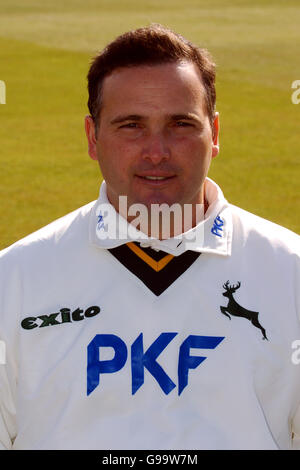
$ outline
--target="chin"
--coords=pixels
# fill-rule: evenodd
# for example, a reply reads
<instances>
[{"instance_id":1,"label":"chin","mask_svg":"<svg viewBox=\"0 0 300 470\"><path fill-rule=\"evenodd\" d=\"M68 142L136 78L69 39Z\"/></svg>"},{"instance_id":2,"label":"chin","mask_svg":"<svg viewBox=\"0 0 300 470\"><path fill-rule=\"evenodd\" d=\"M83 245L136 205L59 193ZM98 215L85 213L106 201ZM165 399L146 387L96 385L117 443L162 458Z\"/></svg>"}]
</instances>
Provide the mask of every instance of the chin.
<instances>
[{"instance_id":1,"label":"chin","mask_svg":"<svg viewBox=\"0 0 300 470\"><path fill-rule=\"evenodd\" d=\"M178 200L168 197L159 196L155 196L157 197L147 198L140 202L145 205L148 209L151 208L152 205L158 205L167 204L168 206L172 206L173 204L178 203Z\"/></svg>"}]
</instances>

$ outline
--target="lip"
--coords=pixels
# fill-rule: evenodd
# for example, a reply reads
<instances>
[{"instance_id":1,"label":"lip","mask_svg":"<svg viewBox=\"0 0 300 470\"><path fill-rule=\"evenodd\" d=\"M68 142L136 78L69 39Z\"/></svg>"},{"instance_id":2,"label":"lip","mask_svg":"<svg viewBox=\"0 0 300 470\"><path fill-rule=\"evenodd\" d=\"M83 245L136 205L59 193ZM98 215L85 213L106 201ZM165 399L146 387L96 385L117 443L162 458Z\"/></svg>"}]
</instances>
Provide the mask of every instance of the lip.
<instances>
[{"instance_id":1,"label":"lip","mask_svg":"<svg viewBox=\"0 0 300 470\"><path fill-rule=\"evenodd\" d=\"M136 176L143 177L149 177L147 176L154 177L160 177L169 178L175 176L174 172L160 170L156 169L157 170L153 169L152 170L140 171L136 174Z\"/></svg>"},{"instance_id":2,"label":"lip","mask_svg":"<svg viewBox=\"0 0 300 470\"><path fill-rule=\"evenodd\" d=\"M141 182L146 185L153 186L162 186L168 184L176 178L176 175L172 175L163 173L147 173L143 174L139 174L134 176ZM159 178L164 178L162 179L149 179L146 177Z\"/></svg>"}]
</instances>

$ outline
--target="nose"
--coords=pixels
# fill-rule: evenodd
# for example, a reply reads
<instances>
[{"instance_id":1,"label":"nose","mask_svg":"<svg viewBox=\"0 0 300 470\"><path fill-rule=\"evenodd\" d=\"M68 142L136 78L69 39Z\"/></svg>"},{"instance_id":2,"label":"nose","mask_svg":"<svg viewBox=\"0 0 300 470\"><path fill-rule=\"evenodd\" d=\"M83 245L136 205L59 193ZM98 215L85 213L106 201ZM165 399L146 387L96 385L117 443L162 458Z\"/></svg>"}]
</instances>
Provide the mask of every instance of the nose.
<instances>
[{"instance_id":1,"label":"nose","mask_svg":"<svg viewBox=\"0 0 300 470\"><path fill-rule=\"evenodd\" d=\"M159 164L162 160L168 160L170 157L170 150L168 146L166 136L164 136L162 132L157 132L157 133L149 135L145 144L142 151L142 155L143 159L150 161L155 165Z\"/></svg>"}]
</instances>

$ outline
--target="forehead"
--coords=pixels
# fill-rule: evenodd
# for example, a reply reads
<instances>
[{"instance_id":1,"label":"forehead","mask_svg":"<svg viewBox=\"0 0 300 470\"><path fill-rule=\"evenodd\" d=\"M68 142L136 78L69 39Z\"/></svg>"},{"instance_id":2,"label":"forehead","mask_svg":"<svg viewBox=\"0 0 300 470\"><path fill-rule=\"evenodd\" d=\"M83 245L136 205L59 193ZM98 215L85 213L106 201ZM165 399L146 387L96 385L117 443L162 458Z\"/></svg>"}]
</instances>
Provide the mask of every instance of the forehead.
<instances>
[{"instance_id":1,"label":"forehead","mask_svg":"<svg viewBox=\"0 0 300 470\"><path fill-rule=\"evenodd\" d=\"M155 65L146 65L122 68L117 69L104 79L102 90L102 110L114 112L114 108L131 108L146 107L150 110L155 109L162 111L167 107L169 111L172 110L181 112L191 107L204 109L205 105L205 90L200 73L194 64L189 62L180 62Z\"/></svg>"}]
</instances>

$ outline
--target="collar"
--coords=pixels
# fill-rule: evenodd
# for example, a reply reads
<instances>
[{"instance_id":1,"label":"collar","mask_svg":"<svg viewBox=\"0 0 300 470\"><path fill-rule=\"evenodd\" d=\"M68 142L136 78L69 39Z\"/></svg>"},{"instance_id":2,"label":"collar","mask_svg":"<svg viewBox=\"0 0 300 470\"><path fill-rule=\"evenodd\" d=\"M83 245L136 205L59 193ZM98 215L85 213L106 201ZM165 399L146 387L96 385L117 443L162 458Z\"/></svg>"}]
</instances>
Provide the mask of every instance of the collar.
<instances>
[{"instance_id":1,"label":"collar","mask_svg":"<svg viewBox=\"0 0 300 470\"><path fill-rule=\"evenodd\" d=\"M229 256L231 253L232 231L232 220L230 207L221 190L218 185L209 178L205 179L205 197L209 206L205 214L204 219L191 229L175 237L164 240L149 237L145 234L138 230L116 211L107 198L106 183L103 181L100 188L99 198L95 203L91 212L90 218L89 233L90 243L100 248L109 249L134 241L140 243L141 247L150 247L158 251L163 251L173 255L177 256L188 250L204 253L211 253L223 256Z\"/></svg>"}]
</instances>

